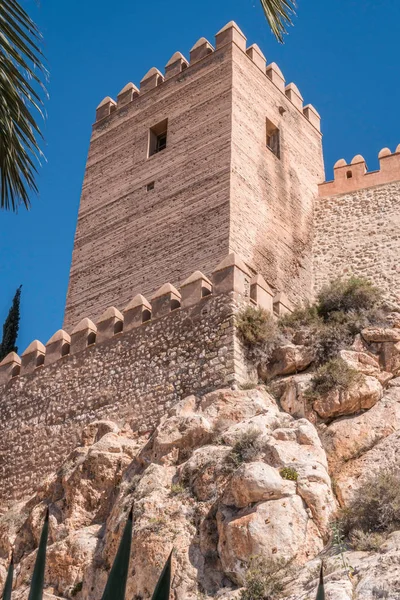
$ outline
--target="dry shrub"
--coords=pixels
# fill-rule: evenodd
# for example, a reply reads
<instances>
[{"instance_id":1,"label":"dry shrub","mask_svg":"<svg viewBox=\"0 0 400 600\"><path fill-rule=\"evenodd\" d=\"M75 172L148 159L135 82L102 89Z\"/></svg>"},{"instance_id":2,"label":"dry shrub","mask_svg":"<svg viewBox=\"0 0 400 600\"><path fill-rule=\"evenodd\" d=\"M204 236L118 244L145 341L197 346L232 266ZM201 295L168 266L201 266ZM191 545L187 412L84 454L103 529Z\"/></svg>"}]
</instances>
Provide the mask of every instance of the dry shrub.
<instances>
[{"instance_id":1,"label":"dry shrub","mask_svg":"<svg viewBox=\"0 0 400 600\"><path fill-rule=\"evenodd\" d=\"M364 532L360 530L354 530L349 537L350 543L353 549L357 551L362 551L366 552L371 551L378 551L380 547L386 539L386 535L376 532Z\"/></svg>"},{"instance_id":2,"label":"dry shrub","mask_svg":"<svg viewBox=\"0 0 400 600\"><path fill-rule=\"evenodd\" d=\"M362 375L356 370L352 368L341 358L335 358L330 360L318 368L312 379L310 388L307 392L307 395L312 397L325 395L333 390L347 391L362 380Z\"/></svg>"},{"instance_id":3,"label":"dry shrub","mask_svg":"<svg viewBox=\"0 0 400 600\"><path fill-rule=\"evenodd\" d=\"M271 314L264 309L251 306L247 306L244 310L239 313L236 318L236 324L238 333L243 343L246 347L249 358L258 363L263 360L267 360L276 346L279 340L279 330Z\"/></svg>"},{"instance_id":4,"label":"dry shrub","mask_svg":"<svg viewBox=\"0 0 400 600\"><path fill-rule=\"evenodd\" d=\"M280 330L293 339L298 332L303 332L303 337L308 345L312 345L315 349L315 363L320 366L336 357L341 350L350 346L356 334L366 327L372 325L381 325L385 323L385 312L378 306L382 299L381 292L366 279L355 277L351 277L347 279L336 279L322 289L318 296L316 304L297 309L293 313L282 318L279 323Z\"/></svg>"},{"instance_id":5,"label":"dry shrub","mask_svg":"<svg viewBox=\"0 0 400 600\"><path fill-rule=\"evenodd\" d=\"M317 297L317 309L318 313L324 320L328 320L333 313L340 312L345 313L369 310L375 306L382 299L382 295L379 289L372 285L370 281L364 278L352 276L347 279L338 278L322 288Z\"/></svg>"},{"instance_id":6,"label":"dry shrub","mask_svg":"<svg viewBox=\"0 0 400 600\"><path fill-rule=\"evenodd\" d=\"M350 540L355 539L358 544L378 543L378 539L371 534L387 534L400 529L400 469L396 471L383 471L370 477L358 490L349 506L340 513L340 525L345 535L349 536ZM361 538L360 532L369 536Z\"/></svg>"},{"instance_id":7,"label":"dry shrub","mask_svg":"<svg viewBox=\"0 0 400 600\"><path fill-rule=\"evenodd\" d=\"M246 573L244 588L240 593L239 600L278 600L281 596L283 587L282 579L288 574L281 569L275 570L278 566L274 565L270 565L261 557L251 557L248 569Z\"/></svg>"},{"instance_id":8,"label":"dry shrub","mask_svg":"<svg viewBox=\"0 0 400 600\"><path fill-rule=\"evenodd\" d=\"M235 467L237 467L246 462L250 462L256 459L260 455L261 449L260 441L259 439L261 434L259 430L253 428L241 433L226 459L229 463Z\"/></svg>"}]
</instances>

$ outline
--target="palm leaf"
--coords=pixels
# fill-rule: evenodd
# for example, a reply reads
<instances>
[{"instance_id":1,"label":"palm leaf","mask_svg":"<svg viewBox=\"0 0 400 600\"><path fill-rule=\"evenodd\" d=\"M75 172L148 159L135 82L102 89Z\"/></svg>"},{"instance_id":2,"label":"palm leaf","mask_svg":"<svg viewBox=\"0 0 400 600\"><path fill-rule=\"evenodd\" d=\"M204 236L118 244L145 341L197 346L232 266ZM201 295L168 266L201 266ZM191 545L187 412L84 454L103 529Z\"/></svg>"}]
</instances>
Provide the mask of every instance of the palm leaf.
<instances>
[{"instance_id":1,"label":"palm leaf","mask_svg":"<svg viewBox=\"0 0 400 600\"><path fill-rule=\"evenodd\" d=\"M318 589L317 593L316 600L325 600L324 580L323 575L323 563L321 563L320 573L320 577Z\"/></svg>"},{"instance_id":2,"label":"palm leaf","mask_svg":"<svg viewBox=\"0 0 400 600\"><path fill-rule=\"evenodd\" d=\"M45 519L41 535L34 569L31 584L28 600L42 600L43 594L44 581L46 557L46 553L49 525L49 510L47 507Z\"/></svg>"},{"instance_id":3,"label":"palm leaf","mask_svg":"<svg viewBox=\"0 0 400 600\"><path fill-rule=\"evenodd\" d=\"M0 208L16 210L21 203L29 207L29 190L36 192L37 188L35 182L36 164L42 154L39 145L41 134L36 119L38 115L42 115L43 101L42 97L45 92L43 81L48 77L43 62L43 56L40 49L41 35L38 28L16 0L0 0Z\"/></svg>"},{"instance_id":4,"label":"palm leaf","mask_svg":"<svg viewBox=\"0 0 400 600\"><path fill-rule=\"evenodd\" d=\"M165 564L162 572L159 579L152 597L152 600L169 600L170 595L171 581L171 570L172 554L172 550Z\"/></svg>"},{"instance_id":5,"label":"palm leaf","mask_svg":"<svg viewBox=\"0 0 400 600\"><path fill-rule=\"evenodd\" d=\"M14 568L13 559L13 555L12 555L6 580L3 592L2 600L11 600L12 587L13 583L13 574Z\"/></svg>"},{"instance_id":6,"label":"palm leaf","mask_svg":"<svg viewBox=\"0 0 400 600\"><path fill-rule=\"evenodd\" d=\"M291 16L295 14L295 10L296 4L295 0L260 0L266 17L273 33L279 42L283 43L283 36L287 33L286 26L292 24Z\"/></svg>"},{"instance_id":7,"label":"palm leaf","mask_svg":"<svg viewBox=\"0 0 400 600\"><path fill-rule=\"evenodd\" d=\"M102 600L124 600L129 569L129 563L131 550L133 515L133 509L131 509L128 518L112 568L105 588L103 593Z\"/></svg>"}]
</instances>

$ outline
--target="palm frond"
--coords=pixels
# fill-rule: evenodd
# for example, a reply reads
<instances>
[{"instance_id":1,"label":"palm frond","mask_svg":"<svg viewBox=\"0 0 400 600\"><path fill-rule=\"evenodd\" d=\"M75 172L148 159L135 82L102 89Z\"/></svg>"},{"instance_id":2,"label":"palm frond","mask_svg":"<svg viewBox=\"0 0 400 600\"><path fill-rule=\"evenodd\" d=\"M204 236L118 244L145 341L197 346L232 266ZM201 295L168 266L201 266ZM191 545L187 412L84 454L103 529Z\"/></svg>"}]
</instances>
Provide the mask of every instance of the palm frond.
<instances>
[{"instance_id":1,"label":"palm frond","mask_svg":"<svg viewBox=\"0 0 400 600\"><path fill-rule=\"evenodd\" d=\"M321 563L320 574L319 580L319 584L317 592L316 600L325 600L324 578L323 575L323 563Z\"/></svg>"},{"instance_id":2,"label":"palm frond","mask_svg":"<svg viewBox=\"0 0 400 600\"><path fill-rule=\"evenodd\" d=\"M273 33L279 42L283 44L283 36L287 33L286 26L292 25L292 16L295 14L296 0L260 0L266 17Z\"/></svg>"},{"instance_id":3,"label":"palm frond","mask_svg":"<svg viewBox=\"0 0 400 600\"><path fill-rule=\"evenodd\" d=\"M169 600L170 595L171 583L172 559L172 555L173 551L172 550L165 564L153 594L152 600Z\"/></svg>"},{"instance_id":4,"label":"palm frond","mask_svg":"<svg viewBox=\"0 0 400 600\"><path fill-rule=\"evenodd\" d=\"M13 556L12 554L6 581L4 587L3 593L2 600L11 600L12 589L13 581L13 575L14 567Z\"/></svg>"},{"instance_id":5,"label":"palm frond","mask_svg":"<svg viewBox=\"0 0 400 600\"><path fill-rule=\"evenodd\" d=\"M129 564L131 551L131 547L133 523L133 507L129 514L115 559L103 593L102 600L124 600L129 570Z\"/></svg>"},{"instance_id":6,"label":"palm frond","mask_svg":"<svg viewBox=\"0 0 400 600\"><path fill-rule=\"evenodd\" d=\"M43 596L44 580L45 573L46 555L48 537L49 527L49 509L47 508L44 522L39 543L30 589L28 600L42 600Z\"/></svg>"},{"instance_id":7,"label":"palm frond","mask_svg":"<svg viewBox=\"0 0 400 600\"><path fill-rule=\"evenodd\" d=\"M44 83L47 78L47 71L44 65L44 58L40 48L42 37L36 25L16 0L0 0L0 208L16 210L21 203L30 208L29 191L38 192L35 181L36 165L42 155L39 143L42 137L36 117L43 117L43 99L46 94Z\"/></svg>"}]
</instances>

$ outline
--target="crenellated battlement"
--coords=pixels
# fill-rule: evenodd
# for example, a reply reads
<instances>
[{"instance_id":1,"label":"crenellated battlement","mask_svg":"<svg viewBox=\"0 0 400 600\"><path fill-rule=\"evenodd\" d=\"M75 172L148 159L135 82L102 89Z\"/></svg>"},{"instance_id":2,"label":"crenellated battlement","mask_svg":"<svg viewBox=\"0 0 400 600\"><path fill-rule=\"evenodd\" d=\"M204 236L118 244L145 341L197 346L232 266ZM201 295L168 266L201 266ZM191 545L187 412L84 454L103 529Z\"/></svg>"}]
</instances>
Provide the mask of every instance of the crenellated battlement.
<instances>
[{"instance_id":1,"label":"crenellated battlement","mask_svg":"<svg viewBox=\"0 0 400 600\"><path fill-rule=\"evenodd\" d=\"M236 23L231 21L215 35L215 47L204 37L200 38L191 48L189 61L179 52L175 52L166 65L163 74L157 67L152 67L144 76L140 82L140 90L132 83L128 83L119 93L116 101L108 96L101 101L96 110L96 124L108 118L119 109L135 101L141 96L158 88L172 79L179 76L184 71L190 74L190 68L211 55L216 53L222 48L229 44L234 44L244 52L248 57L260 70L292 103L316 129L320 130L320 116L316 110L311 104L303 105L303 98L297 86L293 83L286 84L284 76L277 64L273 62L268 64L264 55L256 43L247 47L247 39Z\"/></svg>"},{"instance_id":2,"label":"crenellated battlement","mask_svg":"<svg viewBox=\"0 0 400 600\"><path fill-rule=\"evenodd\" d=\"M393 154L389 148L385 148L380 151L378 156L380 164L380 169L368 172L365 159L360 155L356 155L348 165L344 158L337 161L334 166L334 180L325 182L319 185L319 196L324 197L352 192L366 188L398 181L400 180L400 143Z\"/></svg>"},{"instance_id":3,"label":"crenellated battlement","mask_svg":"<svg viewBox=\"0 0 400 600\"><path fill-rule=\"evenodd\" d=\"M110 340L135 329L143 327L174 312L191 308L218 295L234 292L247 299L250 303L263 308L272 314L279 316L291 311L291 307L284 293L274 291L260 274L253 275L245 264L236 254L231 253L215 268L211 280L199 271L195 272L182 283L179 290L169 283L165 284L154 293L150 302L142 294L136 294L121 313L116 307L108 307L95 323L87 317L81 319L70 333L59 329L49 340L45 346L38 340L33 341L20 356L12 351L0 364L0 386L17 377L31 374L68 356L72 356L82 352L88 348Z\"/></svg>"}]
</instances>

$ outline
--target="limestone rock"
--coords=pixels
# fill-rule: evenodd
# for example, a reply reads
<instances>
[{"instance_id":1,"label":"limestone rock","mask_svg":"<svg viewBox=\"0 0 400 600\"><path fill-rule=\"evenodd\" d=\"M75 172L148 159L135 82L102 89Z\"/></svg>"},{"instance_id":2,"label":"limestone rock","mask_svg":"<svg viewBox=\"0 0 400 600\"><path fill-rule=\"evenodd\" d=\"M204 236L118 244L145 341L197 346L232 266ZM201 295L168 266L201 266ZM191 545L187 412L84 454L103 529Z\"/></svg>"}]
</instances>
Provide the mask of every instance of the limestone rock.
<instances>
[{"instance_id":1,"label":"limestone rock","mask_svg":"<svg viewBox=\"0 0 400 600\"><path fill-rule=\"evenodd\" d=\"M314 401L313 408L320 418L325 419L329 419L340 416L353 414L372 407L382 398L383 392L382 386L375 377L365 376L361 382L355 385L349 391L334 390L330 392Z\"/></svg>"},{"instance_id":2,"label":"limestone rock","mask_svg":"<svg viewBox=\"0 0 400 600\"><path fill-rule=\"evenodd\" d=\"M296 483L293 481L287 481L282 478L278 470L262 462L254 462L249 464L243 464L240 468L236 470L226 488L222 500L223 504L236 506L238 508L243 508L251 504L268 500L274 500L293 495L296 493Z\"/></svg>"},{"instance_id":3,"label":"limestone rock","mask_svg":"<svg viewBox=\"0 0 400 600\"><path fill-rule=\"evenodd\" d=\"M274 351L271 358L267 364L261 365L259 373L261 378L266 381L267 381L279 375L285 375L294 374L305 370L314 361L314 353L312 347L295 345L290 343L279 347Z\"/></svg>"},{"instance_id":4,"label":"limestone rock","mask_svg":"<svg viewBox=\"0 0 400 600\"><path fill-rule=\"evenodd\" d=\"M373 327L369 327L362 330L361 334L364 339L368 342L400 342L400 329L396 328L385 328Z\"/></svg>"},{"instance_id":5,"label":"limestone rock","mask_svg":"<svg viewBox=\"0 0 400 600\"><path fill-rule=\"evenodd\" d=\"M327 454L330 467L332 474L341 469L343 464L358 457L369 450L381 440L400 429L400 387L393 387L387 391L382 399L369 410L360 415L350 416L335 420L332 424L322 429L320 435Z\"/></svg>"}]
</instances>

